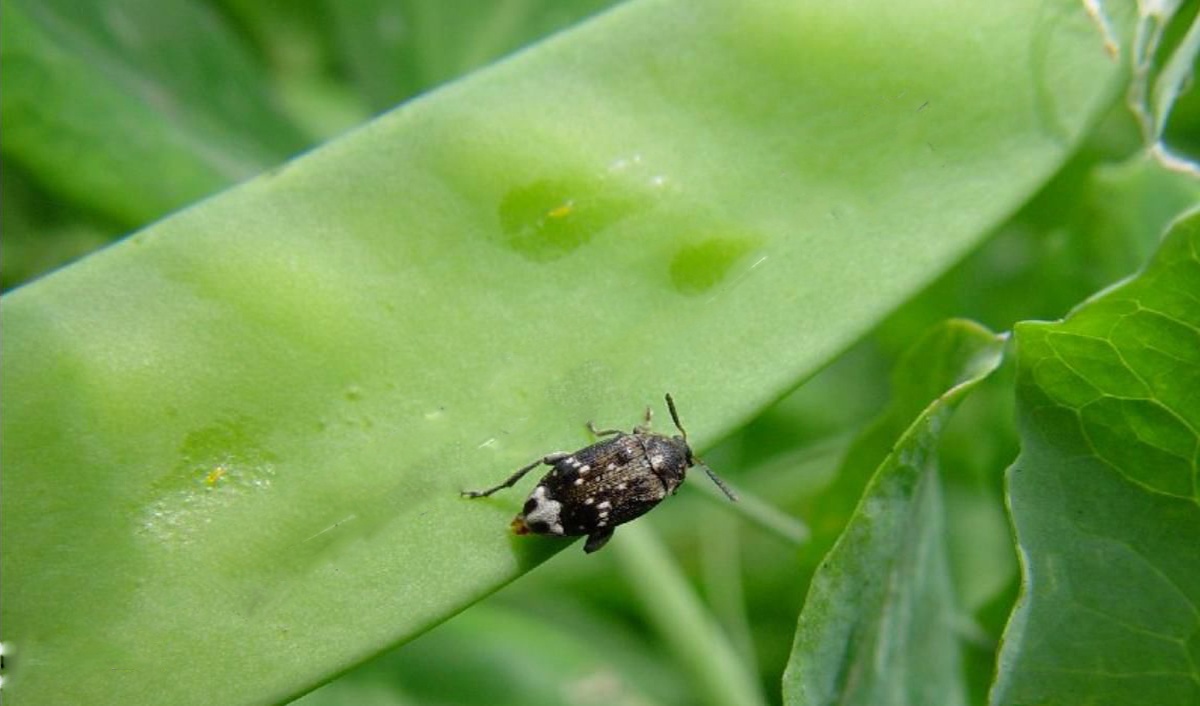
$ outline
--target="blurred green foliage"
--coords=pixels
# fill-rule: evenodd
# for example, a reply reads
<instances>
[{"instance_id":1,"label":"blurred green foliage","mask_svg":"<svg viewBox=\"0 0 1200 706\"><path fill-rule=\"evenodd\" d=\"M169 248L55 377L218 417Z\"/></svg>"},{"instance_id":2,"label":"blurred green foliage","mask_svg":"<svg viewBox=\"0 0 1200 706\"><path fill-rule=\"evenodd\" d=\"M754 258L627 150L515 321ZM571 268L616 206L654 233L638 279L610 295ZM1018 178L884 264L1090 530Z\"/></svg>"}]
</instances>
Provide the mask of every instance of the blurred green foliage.
<instances>
[{"instance_id":1,"label":"blurred green foliage","mask_svg":"<svg viewBox=\"0 0 1200 706\"><path fill-rule=\"evenodd\" d=\"M589 0L478 3L471 11L436 1L173 2L169 23L146 2L107 3L82 11L73 3L5 1L3 61L3 256L0 283L9 290L340 133L374 115L600 11L608 4ZM711 467L742 469L740 485L811 524L812 542L803 548L779 534L735 520L697 494L683 494L657 514L656 526L679 565L665 567L664 580L688 579L708 606L728 648L756 678L764 698L777 702L809 581L855 511L875 468L939 389L924 390L910 347L941 320L960 316L1002 332L1027 319L1059 319L1085 299L1147 263L1171 219L1200 200L1196 179L1166 170L1143 154L1140 135L1124 106L1115 105L1066 165L970 255L892 313L867 337L704 456ZM301 699L305 704L680 704L696 702L695 675L672 642L671 627L654 626L635 561L609 550L590 557L571 551L417 640L378 657ZM968 702L982 703L990 687L1000 638L1017 594L1019 571L1004 507L1003 470L1021 449L1014 419L1014 371L1006 366L979 383L940 433L936 453L943 487L948 569L957 598ZM1178 102L1167 135L1172 145L1194 155L1200 142L1200 98L1194 90ZM25 73L26 42L37 50L57 44L83 48L42 57L44 65L70 67L44 75ZM139 55L142 40L163 33L178 41L166 60ZM90 137L52 121L62 111L95 115ZM194 66L187 62L189 41L216 45L214 65ZM18 101L9 81L38 82L38 102ZM94 135L137 136L97 153ZM1177 38L1196 14L1193 1L1172 27ZM141 107L133 117L109 106L133 102Z\"/></svg>"}]
</instances>

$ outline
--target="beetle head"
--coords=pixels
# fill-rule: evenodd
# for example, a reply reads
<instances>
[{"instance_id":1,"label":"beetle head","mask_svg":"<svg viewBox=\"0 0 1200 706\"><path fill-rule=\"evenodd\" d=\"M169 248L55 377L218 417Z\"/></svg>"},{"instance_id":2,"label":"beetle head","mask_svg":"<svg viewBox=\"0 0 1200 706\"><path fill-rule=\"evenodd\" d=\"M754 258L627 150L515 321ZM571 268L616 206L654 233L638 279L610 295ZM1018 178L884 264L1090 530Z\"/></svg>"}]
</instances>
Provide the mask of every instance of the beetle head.
<instances>
[{"instance_id":1,"label":"beetle head","mask_svg":"<svg viewBox=\"0 0 1200 706\"><path fill-rule=\"evenodd\" d=\"M672 397L669 393L664 396L673 421L680 433L671 439L686 459L686 468L698 465L702 466L709 477L732 502L737 500L736 494L705 464L699 459L694 456L687 442L687 433L681 423Z\"/></svg>"}]
</instances>

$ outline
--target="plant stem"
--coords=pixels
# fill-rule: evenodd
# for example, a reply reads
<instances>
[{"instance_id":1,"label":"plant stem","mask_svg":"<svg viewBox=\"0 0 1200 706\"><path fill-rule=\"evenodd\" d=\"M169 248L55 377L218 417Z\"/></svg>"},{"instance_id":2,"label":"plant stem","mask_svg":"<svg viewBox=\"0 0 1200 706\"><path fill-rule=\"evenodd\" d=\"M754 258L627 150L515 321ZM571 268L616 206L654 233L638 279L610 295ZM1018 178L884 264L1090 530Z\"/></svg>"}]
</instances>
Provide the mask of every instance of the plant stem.
<instances>
[{"instance_id":1,"label":"plant stem","mask_svg":"<svg viewBox=\"0 0 1200 706\"><path fill-rule=\"evenodd\" d=\"M754 706L767 703L757 681L703 605L680 568L654 532L644 522L622 527L619 539L613 543L621 569L640 600L645 615L690 675L697 687L697 695L713 706Z\"/></svg>"}]
</instances>

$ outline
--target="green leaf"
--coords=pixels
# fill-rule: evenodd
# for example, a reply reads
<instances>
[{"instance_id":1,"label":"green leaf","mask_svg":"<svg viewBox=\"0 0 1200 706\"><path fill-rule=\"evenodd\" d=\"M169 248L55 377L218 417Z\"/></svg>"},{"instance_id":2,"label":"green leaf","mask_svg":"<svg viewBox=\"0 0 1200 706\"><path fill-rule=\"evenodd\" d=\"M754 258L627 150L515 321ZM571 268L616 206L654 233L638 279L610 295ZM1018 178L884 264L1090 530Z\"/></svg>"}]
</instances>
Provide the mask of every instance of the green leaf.
<instances>
[{"instance_id":1,"label":"green leaf","mask_svg":"<svg viewBox=\"0 0 1200 706\"><path fill-rule=\"evenodd\" d=\"M860 501L863 490L878 471L879 460L890 453L899 438L928 406L947 390L962 382L963 363L979 345L977 326L964 322L937 325L902 354L891 374L891 398L886 410L855 438L838 468L833 482L811 500L812 507L806 515L814 534L812 543L805 549L805 555L819 561L842 533Z\"/></svg>"},{"instance_id":2,"label":"green leaf","mask_svg":"<svg viewBox=\"0 0 1200 706\"><path fill-rule=\"evenodd\" d=\"M811 580L782 687L786 704L964 704L966 698L961 652L955 630L959 618L947 554L946 520L937 462L937 444L942 430L957 404L1000 364L1005 340L969 322L947 322L916 343L906 359L928 361L928 379L947 383L900 437L871 480L850 522ZM898 391L897 410L910 406L916 397L930 398L925 384Z\"/></svg>"},{"instance_id":3,"label":"green leaf","mask_svg":"<svg viewBox=\"0 0 1200 706\"><path fill-rule=\"evenodd\" d=\"M192 0L112 0L101 3L79 3L68 0L6 0L2 7L2 58L4 90L0 102L0 117L5 125L4 154L26 167L49 188L128 226L136 226L273 166L305 145L300 135L268 102L266 85L259 68L220 19Z\"/></svg>"},{"instance_id":4,"label":"green leaf","mask_svg":"<svg viewBox=\"0 0 1200 706\"><path fill-rule=\"evenodd\" d=\"M1121 278L1150 259L1158 247L1162 235L1173 220L1200 201L1200 180L1188 174L1170 171L1146 154L1142 153L1124 162L1104 165L1091 172L1086 202L1091 218L1079 227L1087 233L1087 239L1100 242L1091 253L1082 253L1091 264L1100 259L1107 259L1102 270L1110 275L1106 283Z\"/></svg>"},{"instance_id":5,"label":"green leaf","mask_svg":"<svg viewBox=\"0 0 1200 706\"><path fill-rule=\"evenodd\" d=\"M1172 226L1154 259L1139 275L1078 308L1062 323L1025 323L1016 330L1019 375L1018 409L1023 451L1008 473L1009 502L1023 561L1024 588L1005 635L992 702L996 704L1058 703L1093 704L1193 704L1200 701L1200 562L1196 550L1200 532L1200 395L1200 212L1194 212Z\"/></svg>"},{"instance_id":6,"label":"green leaf","mask_svg":"<svg viewBox=\"0 0 1200 706\"><path fill-rule=\"evenodd\" d=\"M294 702L298 706L343 706L347 704L490 704L494 706L560 706L565 700L631 706L642 704L687 703L688 692L684 683L642 635L624 634L620 627L598 616L563 615L558 610L549 620L544 613L520 612L489 602L462 613L418 641L389 652Z\"/></svg>"},{"instance_id":7,"label":"green leaf","mask_svg":"<svg viewBox=\"0 0 1200 706\"><path fill-rule=\"evenodd\" d=\"M409 97L460 76L603 8L613 0L525 0L521 2L476 3L468 13L460 6L435 0L323 0L333 21L337 48L355 83L376 110L388 108Z\"/></svg>"},{"instance_id":8,"label":"green leaf","mask_svg":"<svg viewBox=\"0 0 1200 706\"><path fill-rule=\"evenodd\" d=\"M4 297L3 315L3 624L15 650L8 688L25 700L48 703L227 703L282 700L429 628L542 561L565 542L507 534L521 492L471 502L458 490L489 485L545 452L587 444L582 422L631 426L643 405L672 390L699 451L826 362L979 241L1052 173L1121 88L1121 73L1077 3L1028 1L998 6L933 2L844 4L634 2L417 101L271 173L163 221L117 246Z\"/></svg>"},{"instance_id":9,"label":"green leaf","mask_svg":"<svg viewBox=\"0 0 1200 706\"><path fill-rule=\"evenodd\" d=\"M5 163L0 188L0 202L4 203L0 215L0 230L3 234L3 257L0 261L0 286L9 289L99 248L120 233L112 224L83 217L68 205L62 203L40 189L18 168Z\"/></svg>"}]
</instances>

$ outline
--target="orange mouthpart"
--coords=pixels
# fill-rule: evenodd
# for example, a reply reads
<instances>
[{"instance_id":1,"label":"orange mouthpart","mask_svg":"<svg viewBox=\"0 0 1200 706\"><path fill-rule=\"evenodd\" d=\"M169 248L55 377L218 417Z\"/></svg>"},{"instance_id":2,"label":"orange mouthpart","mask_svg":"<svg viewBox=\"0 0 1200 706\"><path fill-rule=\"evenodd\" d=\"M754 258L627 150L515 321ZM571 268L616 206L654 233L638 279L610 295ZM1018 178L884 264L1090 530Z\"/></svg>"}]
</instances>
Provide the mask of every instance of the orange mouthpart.
<instances>
[{"instance_id":1,"label":"orange mouthpart","mask_svg":"<svg viewBox=\"0 0 1200 706\"><path fill-rule=\"evenodd\" d=\"M518 535L522 535L530 533L528 526L526 525L522 516L518 515L511 522L510 527L513 533Z\"/></svg>"}]
</instances>

